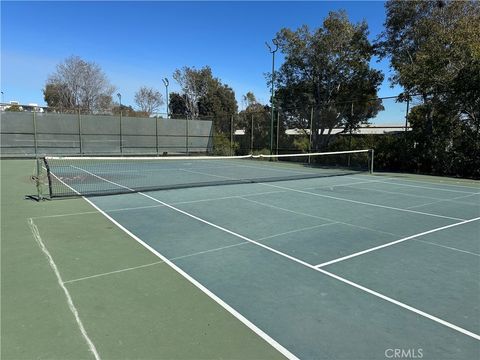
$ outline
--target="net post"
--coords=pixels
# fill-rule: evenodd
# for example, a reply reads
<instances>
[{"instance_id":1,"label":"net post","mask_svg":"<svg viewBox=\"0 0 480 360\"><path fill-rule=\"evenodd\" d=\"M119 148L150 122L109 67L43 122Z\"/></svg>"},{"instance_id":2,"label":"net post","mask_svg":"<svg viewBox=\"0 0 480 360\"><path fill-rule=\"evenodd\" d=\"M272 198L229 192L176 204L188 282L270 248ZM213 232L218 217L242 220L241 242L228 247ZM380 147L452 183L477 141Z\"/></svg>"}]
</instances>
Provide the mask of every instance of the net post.
<instances>
[{"instance_id":1,"label":"net post","mask_svg":"<svg viewBox=\"0 0 480 360\"><path fill-rule=\"evenodd\" d=\"M374 173L374 149L370 149L369 153L370 157L369 166L369 173L372 174Z\"/></svg>"},{"instance_id":2,"label":"net post","mask_svg":"<svg viewBox=\"0 0 480 360\"><path fill-rule=\"evenodd\" d=\"M52 198L53 196L52 181L52 177L50 167L48 162L46 158L44 156L43 161L43 162L47 171L47 177L49 192L49 197Z\"/></svg>"}]
</instances>

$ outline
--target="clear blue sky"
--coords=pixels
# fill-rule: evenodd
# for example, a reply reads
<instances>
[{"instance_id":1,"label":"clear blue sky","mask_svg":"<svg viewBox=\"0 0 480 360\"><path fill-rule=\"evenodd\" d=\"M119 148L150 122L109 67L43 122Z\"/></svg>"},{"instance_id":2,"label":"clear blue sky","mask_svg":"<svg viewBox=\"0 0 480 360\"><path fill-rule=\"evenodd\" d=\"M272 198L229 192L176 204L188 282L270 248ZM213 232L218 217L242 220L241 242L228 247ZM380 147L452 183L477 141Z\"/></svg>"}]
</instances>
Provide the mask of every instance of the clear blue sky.
<instances>
[{"instance_id":1,"label":"clear blue sky","mask_svg":"<svg viewBox=\"0 0 480 360\"><path fill-rule=\"evenodd\" d=\"M354 1L350 2L113 2L15 2L1 1L1 85L5 101L15 100L24 103L44 104L42 90L48 75L54 71L56 65L70 55L76 55L100 65L112 83L122 95L122 103L133 105L133 96L140 86L146 85L164 91L161 78L170 77L171 91L179 90L171 76L174 70L186 66L202 67L207 64L212 68L214 75L233 88L240 106L242 94L252 90L261 102L267 103L270 95L263 75L271 69L271 56L264 45L283 27L295 29L305 23L312 28L319 27L329 11L345 9L351 21L356 22L367 20L372 40L382 31L385 14L383 2ZM394 95L401 91L398 87L392 90L387 80L389 74L388 61L371 64L385 73L385 80L379 92L380 97ZM280 65L281 55L276 65Z\"/></svg>"}]
</instances>

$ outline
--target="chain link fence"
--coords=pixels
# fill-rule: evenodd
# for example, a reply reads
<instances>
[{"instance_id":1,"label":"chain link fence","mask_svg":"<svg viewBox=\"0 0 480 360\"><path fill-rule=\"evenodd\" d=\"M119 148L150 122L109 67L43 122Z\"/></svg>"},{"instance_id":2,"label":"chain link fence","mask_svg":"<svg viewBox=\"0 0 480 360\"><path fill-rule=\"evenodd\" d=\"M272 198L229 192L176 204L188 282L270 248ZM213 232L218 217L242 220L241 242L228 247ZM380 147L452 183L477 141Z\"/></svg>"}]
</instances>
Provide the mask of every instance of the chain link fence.
<instances>
[{"instance_id":1,"label":"chain link fence","mask_svg":"<svg viewBox=\"0 0 480 360\"><path fill-rule=\"evenodd\" d=\"M113 155L146 154L157 155L166 153L171 154L192 154L213 152L213 121L196 119L181 118L173 119L160 116L150 117L129 117L120 115L96 115L77 113L63 113L40 111L25 111L17 112L1 111L0 116L0 149L2 157L15 156L29 156L54 154L77 155Z\"/></svg>"}]
</instances>

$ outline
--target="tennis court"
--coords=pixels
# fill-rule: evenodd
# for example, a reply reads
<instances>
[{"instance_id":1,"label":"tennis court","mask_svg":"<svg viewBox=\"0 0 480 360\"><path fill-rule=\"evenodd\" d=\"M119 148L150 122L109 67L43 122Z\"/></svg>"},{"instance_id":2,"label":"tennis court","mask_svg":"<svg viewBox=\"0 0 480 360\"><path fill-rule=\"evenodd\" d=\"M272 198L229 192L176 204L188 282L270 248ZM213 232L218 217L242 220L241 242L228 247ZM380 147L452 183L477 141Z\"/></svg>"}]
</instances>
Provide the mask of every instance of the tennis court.
<instances>
[{"instance_id":1,"label":"tennis court","mask_svg":"<svg viewBox=\"0 0 480 360\"><path fill-rule=\"evenodd\" d=\"M51 171L70 193L92 193L92 189L107 192L122 188L123 194L84 197L90 207L77 212L55 211L63 202L80 200L49 201L50 214L29 217L29 225L79 317L74 319L81 329L83 344L94 358L103 358L107 346L102 342L107 332L113 337L128 338L121 325L122 315L94 319L85 307L91 293L105 287L114 292L103 296L120 296L119 279L128 280L131 291L146 291L141 285L143 273L167 265L196 287L217 306L225 310L273 351L250 353L246 342L243 358L282 356L304 359L381 359L390 358L473 359L480 355L480 188L479 182L392 174L372 174L337 169L322 176L313 176L311 167L293 170L293 165L270 162L254 163L257 180L237 174L239 164L223 161L213 164L203 162L169 166L168 176L181 182L185 173L195 174L182 188L176 188L170 178L162 190L143 192L137 189L151 190L147 180L152 178L143 165L138 169L145 175L135 189L121 179L139 171L123 165L111 168L82 163L67 165L68 169L52 166ZM87 231L94 218L103 217L130 237L129 248L148 249L142 256L134 255L120 266L99 233L88 232L82 236L95 242L70 239L66 241L50 241L67 234L69 227L82 225ZM139 327L155 324L150 330L164 336L160 319L152 311L149 318L137 319ZM176 322L184 322L186 315L172 303L169 310ZM158 286L147 291L168 291L165 282L158 278ZM152 358L163 358L162 349L150 349ZM280 165L288 179L271 175ZM179 303L189 300L178 298Z\"/></svg>"}]
</instances>

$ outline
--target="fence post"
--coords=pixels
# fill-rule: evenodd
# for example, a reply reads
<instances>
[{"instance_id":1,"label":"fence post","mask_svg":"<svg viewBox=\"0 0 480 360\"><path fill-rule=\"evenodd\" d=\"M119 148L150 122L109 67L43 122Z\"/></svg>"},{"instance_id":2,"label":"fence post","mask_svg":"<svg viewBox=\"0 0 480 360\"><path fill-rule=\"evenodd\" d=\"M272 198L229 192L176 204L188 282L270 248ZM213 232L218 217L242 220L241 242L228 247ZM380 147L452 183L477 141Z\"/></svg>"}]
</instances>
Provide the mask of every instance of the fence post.
<instances>
[{"instance_id":1,"label":"fence post","mask_svg":"<svg viewBox=\"0 0 480 360\"><path fill-rule=\"evenodd\" d=\"M373 174L374 168L374 149L371 149L370 163L369 170L370 174Z\"/></svg>"},{"instance_id":2,"label":"fence post","mask_svg":"<svg viewBox=\"0 0 480 360\"><path fill-rule=\"evenodd\" d=\"M80 154L83 154L83 145L82 128L82 124L80 112L80 109L77 109L78 123L79 133L78 131L79 141L79 150Z\"/></svg>"},{"instance_id":3,"label":"fence post","mask_svg":"<svg viewBox=\"0 0 480 360\"><path fill-rule=\"evenodd\" d=\"M254 117L252 113L251 115L251 147L250 145L251 149L251 154L253 154L253 150L254 146L253 147L254 137Z\"/></svg>"},{"instance_id":4,"label":"fence post","mask_svg":"<svg viewBox=\"0 0 480 360\"><path fill-rule=\"evenodd\" d=\"M233 155L233 146L234 134L233 119L233 115L231 115L230 130L230 155Z\"/></svg>"},{"instance_id":5,"label":"fence post","mask_svg":"<svg viewBox=\"0 0 480 360\"><path fill-rule=\"evenodd\" d=\"M38 153L38 149L37 136L37 131L36 116L36 112L34 107L33 112L33 121L34 139L34 148L35 154L37 157Z\"/></svg>"},{"instance_id":6,"label":"fence post","mask_svg":"<svg viewBox=\"0 0 480 360\"><path fill-rule=\"evenodd\" d=\"M157 156L159 156L159 152L158 135L158 116L156 116L155 119L155 136L156 152Z\"/></svg>"},{"instance_id":7,"label":"fence post","mask_svg":"<svg viewBox=\"0 0 480 360\"><path fill-rule=\"evenodd\" d=\"M186 119L186 154L189 155L189 117L187 114Z\"/></svg>"},{"instance_id":8,"label":"fence post","mask_svg":"<svg viewBox=\"0 0 480 360\"><path fill-rule=\"evenodd\" d=\"M313 119L314 109L312 106L310 114L310 124L309 149L309 153L313 152L312 151L312 146L313 128ZM309 155L308 159L308 163L311 163L311 158Z\"/></svg>"},{"instance_id":9,"label":"fence post","mask_svg":"<svg viewBox=\"0 0 480 360\"><path fill-rule=\"evenodd\" d=\"M403 165L405 171L407 168L407 140L408 122L409 106L410 98L408 94L407 95L407 102L405 118L404 140L403 159Z\"/></svg>"},{"instance_id":10,"label":"fence post","mask_svg":"<svg viewBox=\"0 0 480 360\"><path fill-rule=\"evenodd\" d=\"M280 125L280 114L278 110L277 111L277 126L276 143L276 155L280 154L279 153L279 143Z\"/></svg>"},{"instance_id":11,"label":"fence post","mask_svg":"<svg viewBox=\"0 0 480 360\"><path fill-rule=\"evenodd\" d=\"M120 120L119 125L120 135L119 133L120 139L120 152L122 155L123 151L123 143L122 126L122 110L120 107Z\"/></svg>"}]
</instances>

